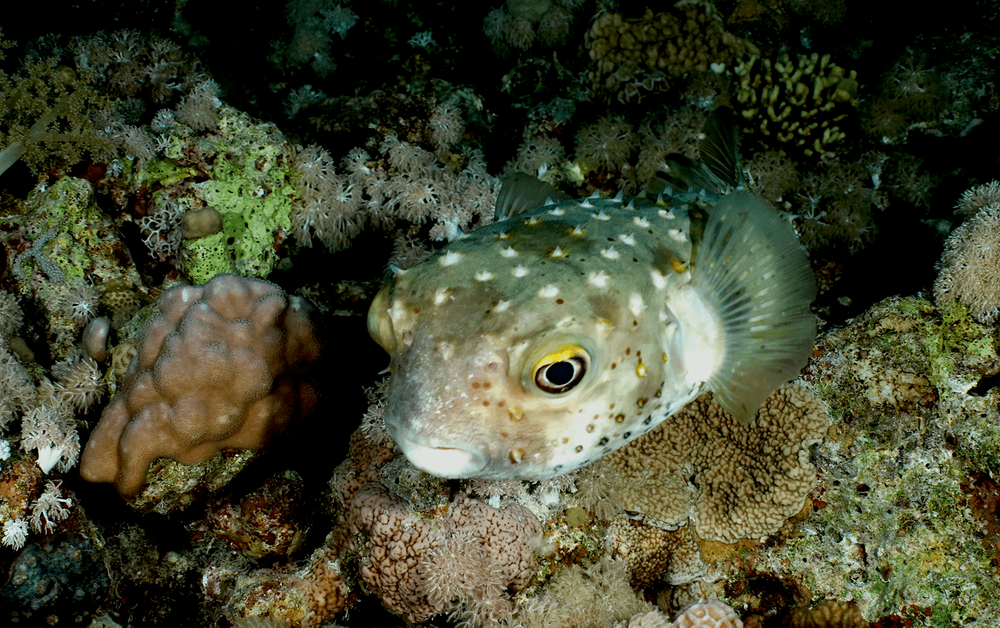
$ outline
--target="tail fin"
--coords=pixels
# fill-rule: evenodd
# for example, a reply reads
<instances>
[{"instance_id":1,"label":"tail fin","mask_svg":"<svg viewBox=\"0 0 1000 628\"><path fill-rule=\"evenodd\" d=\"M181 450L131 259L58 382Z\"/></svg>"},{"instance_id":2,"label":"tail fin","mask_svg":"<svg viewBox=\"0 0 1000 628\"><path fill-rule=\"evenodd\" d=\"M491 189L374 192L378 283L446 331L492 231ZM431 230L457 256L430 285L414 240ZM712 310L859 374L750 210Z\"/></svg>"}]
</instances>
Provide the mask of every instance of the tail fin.
<instances>
[{"instance_id":1,"label":"tail fin","mask_svg":"<svg viewBox=\"0 0 1000 628\"><path fill-rule=\"evenodd\" d=\"M808 306L815 296L814 280L806 258L792 230L765 201L742 191L726 195L714 205L705 228L704 240L699 247L693 273L692 286L718 314L725 333L725 353L721 366L708 382L720 404L744 425L752 421L761 403L780 385L795 376L808 360L816 331L815 318Z\"/></svg>"}]
</instances>

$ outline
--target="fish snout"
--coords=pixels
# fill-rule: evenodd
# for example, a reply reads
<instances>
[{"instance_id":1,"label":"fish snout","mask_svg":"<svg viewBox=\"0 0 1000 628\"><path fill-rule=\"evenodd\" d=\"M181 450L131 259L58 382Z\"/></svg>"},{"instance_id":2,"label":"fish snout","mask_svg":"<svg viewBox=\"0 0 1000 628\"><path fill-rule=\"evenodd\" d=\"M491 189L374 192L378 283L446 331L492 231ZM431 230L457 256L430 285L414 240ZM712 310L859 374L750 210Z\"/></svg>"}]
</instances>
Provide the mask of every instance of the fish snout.
<instances>
[{"instance_id":1,"label":"fish snout","mask_svg":"<svg viewBox=\"0 0 1000 628\"><path fill-rule=\"evenodd\" d=\"M432 475L445 478L466 478L473 477L487 466L488 459L484 452L471 447L440 446L434 443L423 443L410 437L394 426L386 424L390 433L409 461L416 467Z\"/></svg>"}]
</instances>

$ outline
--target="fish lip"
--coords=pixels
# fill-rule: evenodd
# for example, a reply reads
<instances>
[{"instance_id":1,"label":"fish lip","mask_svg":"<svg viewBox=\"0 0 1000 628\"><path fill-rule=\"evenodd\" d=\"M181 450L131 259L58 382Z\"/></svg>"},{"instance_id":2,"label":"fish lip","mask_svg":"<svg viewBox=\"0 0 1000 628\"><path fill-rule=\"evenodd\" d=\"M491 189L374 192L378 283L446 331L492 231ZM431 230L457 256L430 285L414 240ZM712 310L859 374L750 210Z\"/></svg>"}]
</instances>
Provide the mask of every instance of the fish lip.
<instances>
[{"instance_id":1,"label":"fish lip","mask_svg":"<svg viewBox=\"0 0 1000 628\"><path fill-rule=\"evenodd\" d=\"M457 447L439 446L422 443L405 435L400 430L389 427L391 435L413 466L434 476L453 479L460 479L472 477L486 468L488 461L485 455L475 450Z\"/></svg>"}]
</instances>

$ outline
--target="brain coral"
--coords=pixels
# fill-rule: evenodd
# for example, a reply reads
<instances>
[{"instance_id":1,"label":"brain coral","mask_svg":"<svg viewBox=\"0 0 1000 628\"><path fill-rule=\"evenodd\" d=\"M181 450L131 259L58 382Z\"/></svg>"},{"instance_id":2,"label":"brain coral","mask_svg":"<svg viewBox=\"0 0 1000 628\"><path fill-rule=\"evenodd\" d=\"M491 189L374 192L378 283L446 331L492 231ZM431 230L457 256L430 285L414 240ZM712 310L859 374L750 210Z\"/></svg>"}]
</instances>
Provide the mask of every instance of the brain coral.
<instances>
[{"instance_id":1,"label":"brain coral","mask_svg":"<svg viewBox=\"0 0 1000 628\"><path fill-rule=\"evenodd\" d=\"M626 509L639 512L670 526L677 526L690 518L698 535L704 539L731 542L745 538L758 538L775 532L786 519L800 510L808 493L815 484L816 472L809 460L809 447L822 439L829 423L823 404L804 388L790 385L781 388L768 398L750 427L743 427L719 406L709 394L700 397L652 431L606 457L625 476L627 487L622 497Z\"/></svg>"},{"instance_id":2,"label":"brain coral","mask_svg":"<svg viewBox=\"0 0 1000 628\"><path fill-rule=\"evenodd\" d=\"M732 608L717 599L698 601L688 606L680 612L672 626L676 628L743 628L743 624Z\"/></svg>"},{"instance_id":3,"label":"brain coral","mask_svg":"<svg viewBox=\"0 0 1000 628\"><path fill-rule=\"evenodd\" d=\"M106 409L87 443L81 463L81 476L92 482L112 482L123 497L135 496L142 487L148 466L159 457L168 457L187 465L205 461L224 448L258 449L297 416L310 413L316 401L316 390L306 377L320 355L321 345L313 325L313 309L304 299L289 296L270 282L220 274L201 287L177 287L164 293L153 316L147 320L138 339L139 349L126 374L124 385Z\"/></svg>"}]
</instances>

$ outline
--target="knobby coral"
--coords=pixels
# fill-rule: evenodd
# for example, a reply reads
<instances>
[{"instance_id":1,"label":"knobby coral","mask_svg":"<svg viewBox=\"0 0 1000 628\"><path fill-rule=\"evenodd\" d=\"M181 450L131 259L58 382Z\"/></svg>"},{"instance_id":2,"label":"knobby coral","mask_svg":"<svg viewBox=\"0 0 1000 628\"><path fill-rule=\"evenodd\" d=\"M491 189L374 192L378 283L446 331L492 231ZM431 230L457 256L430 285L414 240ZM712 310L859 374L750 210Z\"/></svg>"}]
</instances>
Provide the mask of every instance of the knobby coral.
<instances>
[{"instance_id":1,"label":"knobby coral","mask_svg":"<svg viewBox=\"0 0 1000 628\"><path fill-rule=\"evenodd\" d=\"M123 496L132 497L142 488L148 466L158 457L168 457L187 465L205 461L224 448L258 449L296 417L311 412L318 393L307 377L320 356L321 344L313 325L313 308L303 299L289 296L269 282L221 274L201 287L177 287L163 294L156 314L148 319L140 335L138 353L129 366L124 385L104 413L85 447L80 474L91 482L112 482Z\"/></svg>"}]
</instances>

